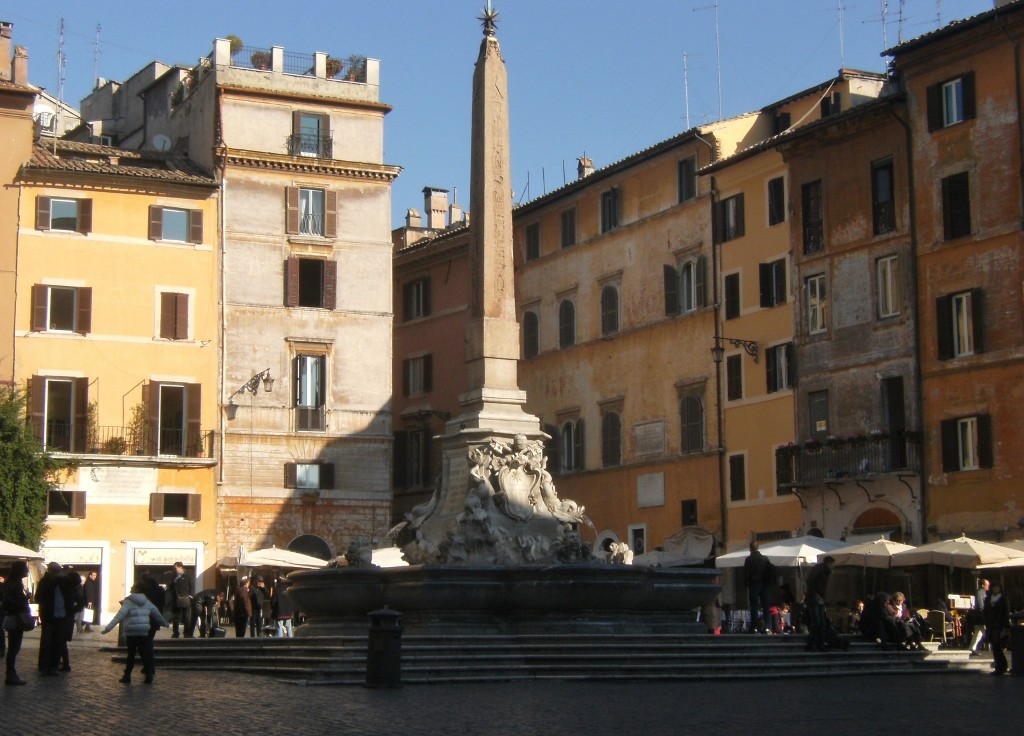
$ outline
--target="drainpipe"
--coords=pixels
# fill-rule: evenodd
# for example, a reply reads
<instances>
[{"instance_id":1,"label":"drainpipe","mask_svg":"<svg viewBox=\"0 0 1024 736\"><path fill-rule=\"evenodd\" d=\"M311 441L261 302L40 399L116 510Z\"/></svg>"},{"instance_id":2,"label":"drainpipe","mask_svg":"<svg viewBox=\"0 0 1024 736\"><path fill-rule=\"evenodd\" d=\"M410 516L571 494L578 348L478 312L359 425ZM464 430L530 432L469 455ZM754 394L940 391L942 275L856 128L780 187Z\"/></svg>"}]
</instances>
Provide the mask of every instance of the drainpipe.
<instances>
[{"instance_id":1,"label":"drainpipe","mask_svg":"<svg viewBox=\"0 0 1024 736\"><path fill-rule=\"evenodd\" d=\"M1021 208L1019 212L1021 219L1021 229L1024 229L1024 122L1022 98L1020 41L1010 35L1006 28L1005 20L997 15L996 19L1003 34L1012 46L1015 77L1015 90L1016 118L1018 133L1017 145L1018 149L1018 180L1021 184L1019 191L1021 199Z\"/></svg>"},{"instance_id":2,"label":"drainpipe","mask_svg":"<svg viewBox=\"0 0 1024 736\"><path fill-rule=\"evenodd\" d=\"M217 485L222 486L224 482L224 467L226 422L225 413L222 408L226 391L226 283L225 271L226 251L225 245L226 231L226 158L227 148L223 141L223 130L218 130L218 146L220 157L219 167L220 171L219 232L218 243L219 253L220 307L219 344L220 351L218 420L220 440L219 445L219 468ZM223 122L222 109L223 97L219 87L217 93L217 125L219 129Z\"/></svg>"}]
</instances>

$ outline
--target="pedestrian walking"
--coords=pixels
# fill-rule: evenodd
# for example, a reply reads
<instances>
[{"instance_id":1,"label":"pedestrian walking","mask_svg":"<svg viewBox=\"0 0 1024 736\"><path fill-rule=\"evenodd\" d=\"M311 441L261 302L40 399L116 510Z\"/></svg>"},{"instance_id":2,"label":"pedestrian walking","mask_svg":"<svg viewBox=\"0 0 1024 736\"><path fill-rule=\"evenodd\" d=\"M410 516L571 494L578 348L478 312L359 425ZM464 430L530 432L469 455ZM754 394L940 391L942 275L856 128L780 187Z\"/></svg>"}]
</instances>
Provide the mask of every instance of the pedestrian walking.
<instances>
[{"instance_id":1,"label":"pedestrian walking","mask_svg":"<svg viewBox=\"0 0 1024 736\"><path fill-rule=\"evenodd\" d=\"M19 676L16 670L16 661L22 645L26 622L31 620L31 611L27 594L24 587L24 580L28 575L28 566L24 560L15 560L11 565L9 577L5 580L0 597L0 606L4 613L0 639L6 632L5 677L5 685L10 686L26 685L26 681Z\"/></svg>"},{"instance_id":2,"label":"pedestrian walking","mask_svg":"<svg viewBox=\"0 0 1024 736\"><path fill-rule=\"evenodd\" d=\"M41 629L38 662L38 670L42 676L58 676L57 670L60 660L62 648L66 643L63 638L65 621L68 614L60 584L62 566L54 561L47 565L46 571L36 587L35 599L38 606Z\"/></svg>"},{"instance_id":3,"label":"pedestrian walking","mask_svg":"<svg viewBox=\"0 0 1024 736\"><path fill-rule=\"evenodd\" d=\"M106 626L102 630L102 634L107 634L123 621L127 647L127 658L124 674L119 681L129 685L137 654L141 655L145 684L151 684L155 676L155 662L153 640L151 633L151 627L166 627L170 625L160 612L147 597L144 592L146 586L137 582L132 588L129 596L122 600L120 609Z\"/></svg>"},{"instance_id":4,"label":"pedestrian walking","mask_svg":"<svg viewBox=\"0 0 1024 736\"><path fill-rule=\"evenodd\" d=\"M243 577L240 582L234 593L232 604L232 619L235 626L236 637L243 638L245 634L253 609L250 593L249 578Z\"/></svg>"},{"instance_id":5,"label":"pedestrian walking","mask_svg":"<svg viewBox=\"0 0 1024 736\"><path fill-rule=\"evenodd\" d=\"M277 637L292 638L294 634L293 629L294 605L288 592L291 582L282 576L278 581L272 592L271 603L272 616L275 622L275 632Z\"/></svg>"},{"instance_id":6,"label":"pedestrian walking","mask_svg":"<svg viewBox=\"0 0 1024 736\"><path fill-rule=\"evenodd\" d=\"M759 551L757 541L752 541L749 546L749 554L744 563L745 582L748 589L748 596L750 619L749 631L752 633L756 631L764 632L768 623L768 595L776 580L776 575L773 563Z\"/></svg>"},{"instance_id":7,"label":"pedestrian walking","mask_svg":"<svg viewBox=\"0 0 1024 736\"><path fill-rule=\"evenodd\" d=\"M266 600L267 594L264 578L261 576L256 576L254 584L250 585L250 589L251 609L249 622L250 636L259 638L263 635L263 626L264 620L263 611Z\"/></svg>"},{"instance_id":8,"label":"pedestrian walking","mask_svg":"<svg viewBox=\"0 0 1024 736\"><path fill-rule=\"evenodd\" d=\"M84 608L83 582L81 577L74 569L66 569L58 582L67 614L63 620L63 632L58 643L59 661L59 670L65 672L71 672L70 657L68 644L73 638L76 628L80 625L82 612Z\"/></svg>"},{"instance_id":9,"label":"pedestrian walking","mask_svg":"<svg viewBox=\"0 0 1024 736\"><path fill-rule=\"evenodd\" d=\"M179 561L174 563L174 576L168 587L170 594L170 602L172 613L172 638L179 638L179 626L183 629L186 638L191 638L192 634L189 632L194 588L191 576L185 574L183 562Z\"/></svg>"},{"instance_id":10,"label":"pedestrian walking","mask_svg":"<svg viewBox=\"0 0 1024 736\"><path fill-rule=\"evenodd\" d=\"M100 624L99 612L100 604L100 586L97 572L94 570L89 572L83 584L83 594L85 602L85 610L83 616L84 632L87 633L91 632L91 626Z\"/></svg>"},{"instance_id":11,"label":"pedestrian walking","mask_svg":"<svg viewBox=\"0 0 1024 736\"><path fill-rule=\"evenodd\" d=\"M991 581L985 603L985 614L986 634L993 657L993 675L1004 675L1008 669L1008 662L1004 650L1007 646L1010 632L1009 605L1000 583Z\"/></svg>"}]
</instances>

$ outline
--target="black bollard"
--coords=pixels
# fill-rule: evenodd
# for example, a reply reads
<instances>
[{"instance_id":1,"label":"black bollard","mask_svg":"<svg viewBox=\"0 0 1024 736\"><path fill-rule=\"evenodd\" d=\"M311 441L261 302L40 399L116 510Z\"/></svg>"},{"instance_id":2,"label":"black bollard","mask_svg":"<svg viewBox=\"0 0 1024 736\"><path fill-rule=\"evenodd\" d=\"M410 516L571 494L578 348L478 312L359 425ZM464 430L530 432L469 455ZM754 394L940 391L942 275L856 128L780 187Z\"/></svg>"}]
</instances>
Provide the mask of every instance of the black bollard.
<instances>
[{"instance_id":1,"label":"black bollard","mask_svg":"<svg viewBox=\"0 0 1024 736\"><path fill-rule=\"evenodd\" d=\"M369 688L401 688L401 613L385 607L368 614L370 622L368 636L365 686Z\"/></svg>"}]
</instances>

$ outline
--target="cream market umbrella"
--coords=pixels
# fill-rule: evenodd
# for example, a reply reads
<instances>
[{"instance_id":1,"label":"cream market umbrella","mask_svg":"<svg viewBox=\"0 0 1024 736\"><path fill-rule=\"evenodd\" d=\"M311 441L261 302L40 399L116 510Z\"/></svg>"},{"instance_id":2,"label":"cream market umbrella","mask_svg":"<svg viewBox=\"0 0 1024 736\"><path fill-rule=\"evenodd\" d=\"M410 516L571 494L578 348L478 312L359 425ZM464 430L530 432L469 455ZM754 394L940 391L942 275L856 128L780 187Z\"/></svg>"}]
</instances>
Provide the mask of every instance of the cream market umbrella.
<instances>
[{"instance_id":1,"label":"cream market umbrella","mask_svg":"<svg viewBox=\"0 0 1024 736\"><path fill-rule=\"evenodd\" d=\"M322 559L285 549L273 547L249 552L244 551L237 567L255 568L260 567L269 567L299 569L316 569L326 566L327 561Z\"/></svg>"},{"instance_id":2,"label":"cream market umbrella","mask_svg":"<svg viewBox=\"0 0 1024 736\"><path fill-rule=\"evenodd\" d=\"M892 557L892 567L903 567L930 564L966 569L974 569L981 565L1001 562L1017 558L1024 558L1024 551L969 538L962 535L960 537L924 545L913 549L895 553Z\"/></svg>"},{"instance_id":3,"label":"cream market umbrella","mask_svg":"<svg viewBox=\"0 0 1024 736\"><path fill-rule=\"evenodd\" d=\"M817 562L819 556L845 546L845 542L812 536L802 536L759 545L759 551L777 567L796 567ZM720 568L731 568L742 567L749 554L748 548L716 557L716 566Z\"/></svg>"},{"instance_id":4,"label":"cream market umbrella","mask_svg":"<svg viewBox=\"0 0 1024 736\"><path fill-rule=\"evenodd\" d=\"M43 554L15 544L10 542L0 540L0 561L27 560L44 560Z\"/></svg>"},{"instance_id":5,"label":"cream market umbrella","mask_svg":"<svg viewBox=\"0 0 1024 736\"><path fill-rule=\"evenodd\" d=\"M836 549L821 555L822 558L827 554L833 557L836 565L883 569L891 566L892 558L895 553L916 549L915 547L883 538L870 542L862 543Z\"/></svg>"}]
</instances>

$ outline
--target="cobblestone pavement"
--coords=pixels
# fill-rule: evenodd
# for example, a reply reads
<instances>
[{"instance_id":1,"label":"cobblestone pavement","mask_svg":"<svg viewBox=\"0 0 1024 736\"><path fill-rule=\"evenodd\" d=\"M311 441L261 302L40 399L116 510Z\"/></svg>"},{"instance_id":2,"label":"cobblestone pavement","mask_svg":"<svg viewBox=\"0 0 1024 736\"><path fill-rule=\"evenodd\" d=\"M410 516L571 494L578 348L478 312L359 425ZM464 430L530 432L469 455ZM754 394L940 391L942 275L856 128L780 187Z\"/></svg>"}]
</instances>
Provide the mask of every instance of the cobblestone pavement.
<instances>
[{"instance_id":1,"label":"cobblestone pavement","mask_svg":"<svg viewBox=\"0 0 1024 736\"><path fill-rule=\"evenodd\" d=\"M1024 717L1024 677L994 677L978 672L933 675L813 678L715 682L647 683L643 682L575 683L556 681L459 685L410 685L400 689L376 690L361 687L295 686L261 676L159 670L154 685L142 685L141 666L135 668L136 685L118 684L121 670L99 646L115 642L114 635L83 634L72 643L72 672L51 679L37 676L38 632L31 632L19 657L19 670L29 684L21 687L0 687L0 734L7 736L50 736L57 733L93 736L197 733L219 736L350 734L369 736L381 734L533 736L543 734L601 736L703 734L760 734L767 730L789 735L851 736L879 730L913 733L971 732L982 723L1012 732Z\"/></svg>"}]
</instances>

